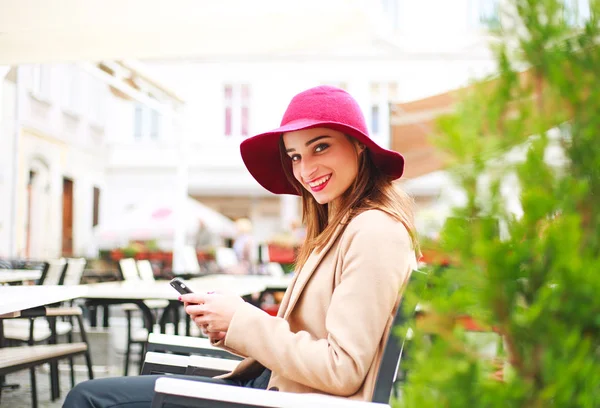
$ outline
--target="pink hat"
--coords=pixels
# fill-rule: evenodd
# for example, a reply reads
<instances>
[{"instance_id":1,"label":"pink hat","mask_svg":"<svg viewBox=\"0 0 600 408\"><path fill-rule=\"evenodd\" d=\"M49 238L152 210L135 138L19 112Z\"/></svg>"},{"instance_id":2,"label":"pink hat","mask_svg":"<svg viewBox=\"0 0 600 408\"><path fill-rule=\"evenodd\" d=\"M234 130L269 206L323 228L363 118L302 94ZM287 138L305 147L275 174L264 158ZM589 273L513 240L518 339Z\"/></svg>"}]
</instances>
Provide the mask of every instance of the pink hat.
<instances>
[{"instance_id":1,"label":"pink hat","mask_svg":"<svg viewBox=\"0 0 600 408\"><path fill-rule=\"evenodd\" d=\"M364 117L356 100L348 93L342 89L330 86L318 86L302 92L295 96L290 103L284 115L279 128L248 138L241 143L240 149L243 160L250 173L263 187L275 194L285 194L300 195L294 186L288 181L284 172L279 149L279 142L283 133L312 128L323 127L339 131L354 138L365 145L369 151L373 162L381 171L392 179L400 178L403 173L404 165L404 159L401 154L378 146L369 136ZM291 174L291 161L289 165Z\"/></svg>"}]
</instances>

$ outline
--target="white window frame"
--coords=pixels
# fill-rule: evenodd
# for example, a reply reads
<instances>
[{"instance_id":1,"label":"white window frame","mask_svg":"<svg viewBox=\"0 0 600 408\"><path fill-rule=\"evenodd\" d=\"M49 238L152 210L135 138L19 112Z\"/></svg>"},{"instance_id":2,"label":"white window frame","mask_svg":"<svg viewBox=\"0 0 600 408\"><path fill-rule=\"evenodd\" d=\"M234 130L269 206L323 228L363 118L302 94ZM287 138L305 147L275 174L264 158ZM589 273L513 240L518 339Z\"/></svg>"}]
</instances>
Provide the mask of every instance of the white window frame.
<instances>
[{"instance_id":1,"label":"white window frame","mask_svg":"<svg viewBox=\"0 0 600 408\"><path fill-rule=\"evenodd\" d=\"M93 77L88 75L87 87L88 117L90 123L97 127L104 127L106 122L106 116L108 92L107 85L101 81Z\"/></svg>"},{"instance_id":2,"label":"white window frame","mask_svg":"<svg viewBox=\"0 0 600 408\"><path fill-rule=\"evenodd\" d=\"M251 120L251 109L252 89L250 84L246 83L225 83L222 88L223 102L223 133L226 138L235 137L248 137L251 132L252 121ZM227 109L231 109L231 132L227 133ZM247 109L247 118L248 122L244 133L242 112L244 108ZM230 100L226 96L226 88L231 87L232 94ZM244 99L243 90L245 87L247 90L247 95Z\"/></svg>"},{"instance_id":3,"label":"white window frame","mask_svg":"<svg viewBox=\"0 0 600 408\"><path fill-rule=\"evenodd\" d=\"M162 115L157 111L141 103L136 103L134 106L134 121L133 136L135 141L160 140L162 132L161 126L162 120Z\"/></svg>"},{"instance_id":4,"label":"white window frame","mask_svg":"<svg viewBox=\"0 0 600 408\"><path fill-rule=\"evenodd\" d=\"M50 103L51 99L51 84L52 78L51 71L49 66L45 66L41 64L36 64L31 67L31 85L30 92L32 96L38 100Z\"/></svg>"},{"instance_id":5,"label":"white window frame","mask_svg":"<svg viewBox=\"0 0 600 408\"><path fill-rule=\"evenodd\" d=\"M63 76L61 97L62 107L63 111L74 116L78 116L83 113L82 104L82 95L84 84L82 78L81 72L75 64L68 64L63 67Z\"/></svg>"}]
</instances>

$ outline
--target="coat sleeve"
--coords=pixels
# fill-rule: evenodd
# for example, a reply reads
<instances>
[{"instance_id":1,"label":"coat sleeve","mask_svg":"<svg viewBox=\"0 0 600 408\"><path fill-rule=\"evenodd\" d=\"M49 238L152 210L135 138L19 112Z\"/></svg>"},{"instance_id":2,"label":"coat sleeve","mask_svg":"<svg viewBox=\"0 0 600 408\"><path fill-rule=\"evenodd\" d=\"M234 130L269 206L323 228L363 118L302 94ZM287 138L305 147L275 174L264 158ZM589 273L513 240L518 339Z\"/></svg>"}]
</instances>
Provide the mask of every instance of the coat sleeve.
<instances>
[{"instance_id":1,"label":"coat sleeve","mask_svg":"<svg viewBox=\"0 0 600 408\"><path fill-rule=\"evenodd\" d=\"M402 224L379 211L371 211L358 215L348 226L341 237L342 265L341 278L334 290L325 319L327 338L315 338L306 331L292 332L287 321L279 317L272 317L254 306L247 304L236 312L231 322L225 341L226 346L253 357L266 367L282 376L326 393L343 396L351 396L359 390L371 365L402 286L407 279L414 255L409 234Z\"/></svg>"}]
</instances>

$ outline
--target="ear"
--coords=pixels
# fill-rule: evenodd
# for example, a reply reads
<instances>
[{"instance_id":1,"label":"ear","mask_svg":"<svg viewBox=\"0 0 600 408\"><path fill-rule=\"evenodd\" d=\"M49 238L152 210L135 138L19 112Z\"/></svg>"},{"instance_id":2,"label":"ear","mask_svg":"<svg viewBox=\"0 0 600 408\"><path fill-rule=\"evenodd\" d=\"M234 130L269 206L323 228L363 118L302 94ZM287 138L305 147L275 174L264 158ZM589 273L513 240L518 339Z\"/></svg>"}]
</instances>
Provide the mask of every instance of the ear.
<instances>
[{"instance_id":1,"label":"ear","mask_svg":"<svg viewBox=\"0 0 600 408\"><path fill-rule=\"evenodd\" d=\"M357 149L358 153L362 153L365 149L366 147L363 143L359 142L357 142Z\"/></svg>"}]
</instances>

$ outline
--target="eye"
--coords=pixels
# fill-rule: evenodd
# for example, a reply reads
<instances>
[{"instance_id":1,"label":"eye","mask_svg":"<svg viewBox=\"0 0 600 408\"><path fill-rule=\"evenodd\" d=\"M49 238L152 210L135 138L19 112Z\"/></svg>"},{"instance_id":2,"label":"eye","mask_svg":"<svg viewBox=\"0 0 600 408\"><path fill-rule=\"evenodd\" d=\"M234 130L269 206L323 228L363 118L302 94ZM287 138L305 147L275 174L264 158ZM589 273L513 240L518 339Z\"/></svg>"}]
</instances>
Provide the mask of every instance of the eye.
<instances>
[{"instance_id":1,"label":"eye","mask_svg":"<svg viewBox=\"0 0 600 408\"><path fill-rule=\"evenodd\" d=\"M301 157L299 154L295 154L290 156L289 156L292 162L294 163L299 161Z\"/></svg>"},{"instance_id":2,"label":"eye","mask_svg":"<svg viewBox=\"0 0 600 408\"><path fill-rule=\"evenodd\" d=\"M329 148L329 145L325 143L321 143L316 146L314 150L316 154L317 153L321 152Z\"/></svg>"}]
</instances>

